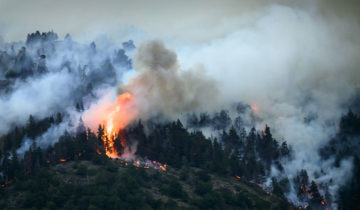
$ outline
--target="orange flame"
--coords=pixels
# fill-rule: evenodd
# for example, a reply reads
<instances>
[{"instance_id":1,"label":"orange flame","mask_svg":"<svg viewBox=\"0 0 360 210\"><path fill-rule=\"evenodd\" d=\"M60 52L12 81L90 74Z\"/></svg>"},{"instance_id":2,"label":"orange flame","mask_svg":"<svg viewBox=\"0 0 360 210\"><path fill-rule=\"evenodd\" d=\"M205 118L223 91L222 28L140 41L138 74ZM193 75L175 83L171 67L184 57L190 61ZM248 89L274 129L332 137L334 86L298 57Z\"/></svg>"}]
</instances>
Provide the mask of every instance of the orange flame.
<instances>
[{"instance_id":1,"label":"orange flame","mask_svg":"<svg viewBox=\"0 0 360 210\"><path fill-rule=\"evenodd\" d=\"M127 146L123 130L137 115L138 111L137 110L134 102L134 98L131 94L126 92L118 96L114 104L109 97L109 95L105 95L103 99L97 104L92 107L84 114L83 119L85 123L89 126L95 131L100 123L104 126L104 135L102 138L105 148L105 153L108 157L113 158L117 158L120 156L115 148L115 143L119 135L122 143L121 144L124 149Z\"/></svg>"},{"instance_id":2,"label":"orange flame","mask_svg":"<svg viewBox=\"0 0 360 210\"><path fill-rule=\"evenodd\" d=\"M259 109L259 108L256 104L252 104L254 105L251 105L251 109L254 111L258 111Z\"/></svg>"},{"instance_id":3,"label":"orange flame","mask_svg":"<svg viewBox=\"0 0 360 210\"><path fill-rule=\"evenodd\" d=\"M166 165L162 166L164 165L161 165L159 166L162 171L166 171L167 169Z\"/></svg>"},{"instance_id":4,"label":"orange flame","mask_svg":"<svg viewBox=\"0 0 360 210\"><path fill-rule=\"evenodd\" d=\"M59 159L60 162L66 162L68 160L64 159Z\"/></svg>"},{"instance_id":5,"label":"orange flame","mask_svg":"<svg viewBox=\"0 0 360 210\"><path fill-rule=\"evenodd\" d=\"M100 155L102 154L100 150L98 149L96 149L96 153Z\"/></svg>"},{"instance_id":6,"label":"orange flame","mask_svg":"<svg viewBox=\"0 0 360 210\"><path fill-rule=\"evenodd\" d=\"M115 104L110 107L109 112L105 117L104 121L104 126L106 137L104 140L105 146L106 156L113 158L119 157L119 155L114 147L115 143L115 139L118 134L120 134L122 148L126 148L126 142L124 133L122 132L125 127L135 118L137 112L133 108L133 96L129 93L125 93L118 96Z\"/></svg>"}]
</instances>

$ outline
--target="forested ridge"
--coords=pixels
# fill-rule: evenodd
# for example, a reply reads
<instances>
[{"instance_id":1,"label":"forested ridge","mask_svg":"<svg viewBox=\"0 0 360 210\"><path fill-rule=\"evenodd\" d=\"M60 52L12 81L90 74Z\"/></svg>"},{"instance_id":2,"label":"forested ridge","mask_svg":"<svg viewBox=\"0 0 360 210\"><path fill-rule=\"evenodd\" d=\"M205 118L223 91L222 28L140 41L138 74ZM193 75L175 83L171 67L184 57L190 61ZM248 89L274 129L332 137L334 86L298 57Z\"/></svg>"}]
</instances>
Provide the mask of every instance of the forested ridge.
<instances>
[{"instance_id":1,"label":"forested ridge","mask_svg":"<svg viewBox=\"0 0 360 210\"><path fill-rule=\"evenodd\" d=\"M180 173L179 177L172 177L175 183L169 190L175 192L162 191L167 197L182 198L186 193L177 183L176 179L187 180L192 173L201 173L197 181L192 180L191 187L195 187L195 193L204 199L209 199L217 193L223 193L212 190L213 186L208 183L212 176L230 180L237 179L241 182L262 184L269 172L271 165L275 165L281 171L280 159L291 159L291 150L285 142L281 143L271 137L270 127L266 126L263 131L257 131L253 128L247 133L244 128L238 135L234 127L222 132L218 139L211 140L203 135L201 131L188 131L179 120L172 122L164 123L155 125L149 135L145 134L144 126L142 121L138 121L125 130L125 137L138 143L136 153L139 157L158 161L169 166L174 173ZM74 162L73 167L76 174L84 177L87 172L87 166L82 162L89 161L95 165L99 165L111 174L126 166L110 159L105 155L104 146L101 136L104 132L101 124L96 134L83 126L79 126L75 135L64 133L55 145L44 150L37 146L35 142L24 154L20 159L15 151L20 147L22 138L26 136L34 139L49 128L51 124L61 122L61 113L37 121L31 115L26 126L22 127L16 127L8 134L1 137L1 150L2 162L1 166L2 178L2 207L38 207L42 206L42 201L38 204L32 202L31 199L40 199L42 195L46 201L49 195L50 199L54 199L47 191L49 186L59 186L59 177L53 176L53 169L65 162ZM341 129L338 136L327 147L322 148L323 158L327 157L326 152L331 152L336 154L339 161L348 156L354 157L354 175L349 184L341 189L341 200L344 209L350 209L356 206L356 201L359 195L358 169L359 165L358 151L352 149L355 142L347 139L353 139L358 135L359 117L350 111L341 120ZM295 178L298 195L310 200L313 206L320 206L325 200L324 195L319 194L316 183L308 179L306 171L299 171L299 176ZM271 193L285 200L284 194L290 190L289 180L278 180L273 177ZM140 173L143 175L136 175L139 186L146 185L148 177L146 169L142 168L137 169L129 166L131 172L116 173L111 175L125 178L127 173ZM20 197L15 204L10 202L14 193L42 188L45 193L36 197ZM115 179L92 171L95 182L113 183L106 179ZM225 203L231 201L225 201L214 209L226 206L248 205L247 209L256 204L244 203ZM143 203L154 202L152 208L158 208L162 205L170 205L150 198L150 201L142 200ZM67 198L71 193L66 193L67 188L60 188L58 193L65 193L62 198ZM202 209L206 204L200 202L201 204L190 204ZM123 149L119 143L116 147L120 154ZM82 190L86 190L87 184L79 186ZM168 172L157 171L156 175ZM65 203L54 203L60 207ZM124 202L128 202L128 198L119 202ZM176 201L172 205L179 205ZM97 176L106 176L101 179ZM122 184L131 185L125 182ZM185 203L190 201L185 199Z\"/></svg>"},{"instance_id":2,"label":"forested ridge","mask_svg":"<svg viewBox=\"0 0 360 210\"><path fill-rule=\"evenodd\" d=\"M10 117L0 116L2 120L0 142L0 209L210 209L331 209L331 205L335 202L338 209L357 209L360 196L360 139L360 118L357 112L358 103L348 103L354 108L343 115L339 122L333 122L334 134L317 152L322 162L335 171L340 171L345 162L351 166L351 174L346 174L351 178L341 185L334 184L330 173L316 165L318 173L312 174L302 167L293 174L288 174L285 166L294 163L295 153L299 148L290 144L291 139L274 139L270 123L260 128L256 122L259 116L255 112L257 108L240 102L227 109L210 112L184 113L181 119L171 120L160 115L145 119L138 118L112 136L108 134L105 124L99 124L95 130L85 125L82 116L89 107L89 103L98 100L98 91L105 84L115 88L120 76L132 68L132 60L130 55L135 48L134 42L130 40L123 43L122 47L106 53L97 48L94 42L87 45L76 43L69 34L61 41L55 32L40 33L38 31L27 36L26 42L7 46L0 54L0 93L3 98L18 102L12 96L26 95L28 87L37 91L42 90L42 86L34 88L28 84L42 84L42 79L48 79L52 82L63 82L57 77L66 75L64 81L75 78L72 82L64 82L70 89L68 95L57 89L63 98L49 102L44 100L21 113L17 113ZM313 112L302 120L309 125L317 116ZM110 158L107 154L110 148L114 150L118 158ZM131 155L130 159L122 158L125 153ZM85 60L77 59L77 55L83 55ZM74 53L68 57L63 51ZM51 69L55 64L61 67ZM58 63L58 57L64 59ZM45 94L50 99L52 94Z\"/></svg>"}]
</instances>

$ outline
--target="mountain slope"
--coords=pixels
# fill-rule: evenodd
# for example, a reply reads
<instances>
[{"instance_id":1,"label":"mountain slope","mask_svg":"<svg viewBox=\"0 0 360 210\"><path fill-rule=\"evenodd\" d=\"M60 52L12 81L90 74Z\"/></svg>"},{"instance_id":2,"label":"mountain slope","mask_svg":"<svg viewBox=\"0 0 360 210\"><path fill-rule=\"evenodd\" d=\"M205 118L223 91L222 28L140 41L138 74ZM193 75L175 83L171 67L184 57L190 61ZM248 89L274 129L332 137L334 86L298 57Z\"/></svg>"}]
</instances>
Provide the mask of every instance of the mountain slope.
<instances>
[{"instance_id":1,"label":"mountain slope","mask_svg":"<svg viewBox=\"0 0 360 210\"><path fill-rule=\"evenodd\" d=\"M180 169L169 168L165 171L158 170L151 168L138 168L129 163L123 161L104 158L93 162L76 160L76 161L54 163L47 167L41 168L32 175L19 178L2 188L0 205L1 209L16 209L20 208L29 209L294 209L286 200L266 193L258 186L233 177L221 177L208 173L197 168L187 167Z\"/></svg>"}]
</instances>

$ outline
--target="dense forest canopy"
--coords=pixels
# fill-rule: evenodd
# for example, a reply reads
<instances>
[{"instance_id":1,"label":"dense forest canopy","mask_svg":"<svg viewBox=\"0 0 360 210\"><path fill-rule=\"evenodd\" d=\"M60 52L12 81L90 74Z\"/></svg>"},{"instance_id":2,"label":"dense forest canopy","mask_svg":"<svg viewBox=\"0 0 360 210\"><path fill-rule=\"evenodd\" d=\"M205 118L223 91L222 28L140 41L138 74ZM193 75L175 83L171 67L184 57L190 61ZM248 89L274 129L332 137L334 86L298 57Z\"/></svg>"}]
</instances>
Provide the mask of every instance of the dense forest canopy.
<instances>
[{"instance_id":1,"label":"dense forest canopy","mask_svg":"<svg viewBox=\"0 0 360 210\"><path fill-rule=\"evenodd\" d=\"M124 208L136 205L140 208L170 208L180 205L199 208L267 208L237 190L233 192L215 187L216 177L238 180L249 185L260 185L263 191L276 197L276 206L282 208L307 208L324 209L329 208L354 209L360 194L359 154L360 116L350 109L336 122L328 122L327 128L316 132L332 132L322 134L329 138L317 147L312 161L299 165L304 148L290 139L274 137L271 123L266 125L266 118L257 105L237 102L223 108L209 111L199 109L202 100L203 89L211 80L198 78L198 85L190 85L176 92L178 99L164 102L165 97L151 94L172 94L175 86L187 84L189 79L195 79L196 75L181 73L177 66L176 55L160 42L149 42L139 47L138 53L134 55L136 47L132 40L124 42L120 48L108 49L98 49L96 43L82 44L75 41L68 34L61 40L55 32L41 33L37 31L28 35L25 42L4 44L0 57L1 108L7 108L9 115L1 115L0 135L1 208L41 208L43 200L49 200L46 204L47 208L113 208L117 206ZM87 177L86 185L68 185L59 187L59 178L52 173L56 165L74 161L75 176L89 177L90 167L106 166L105 172L91 175L91 183ZM159 189L163 194L179 200L164 202L136 186L149 187L148 181L167 183ZM137 67L142 69L130 86L117 86L123 82L122 77L134 68L133 56ZM303 123L311 127L319 117L315 112L303 118ZM25 193L16 204L9 202L16 191ZM108 103L110 90L117 89L115 104ZM140 96L150 102L145 109L135 102ZM102 197L106 194L94 194L94 190L102 193L106 188L118 196ZM185 92L194 90L194 98L183 99ZM159 85L146 92L143 88L147 88L155 81ZM143 171L149 168L158 171L156 176ZM118 167L129 169L117 176ZM194 192L189 192L183 182L194 188ZM32 194L33 188L40 188L35 198ZM172 171L179 171L179 177L171 177ZM188 193L194 193L200 200L190 198ZM354 100L347 105L358 107ZM281 128L277 127L276 134L282 133ZM74 191L79 198L70 197ZM167 173L170 177L162 177L161 173ZM90 202L93 195L98 201ZM22 110L19 105L29 107ZM150 108L161 106L159 110ZM115 179L117 184L110 186ZM188 175L198 177L189 179ZM221 197L220 201L215 201L217 197ZM281 121L284 116L277 116ZM111 199L103 204L104 199ZM208 92L217 90L209 88Z\"/></svg>"}]
</instances>

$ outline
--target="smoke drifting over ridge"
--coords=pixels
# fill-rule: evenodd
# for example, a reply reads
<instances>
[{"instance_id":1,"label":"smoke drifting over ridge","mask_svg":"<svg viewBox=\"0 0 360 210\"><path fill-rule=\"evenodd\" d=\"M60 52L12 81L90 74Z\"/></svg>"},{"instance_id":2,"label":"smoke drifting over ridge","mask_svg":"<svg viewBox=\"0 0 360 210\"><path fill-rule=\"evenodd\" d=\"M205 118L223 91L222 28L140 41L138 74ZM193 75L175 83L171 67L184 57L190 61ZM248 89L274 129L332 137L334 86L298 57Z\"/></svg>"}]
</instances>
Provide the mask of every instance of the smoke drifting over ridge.
<instances>
[{"instance_id":1,"label":"smoke drifting over ridge","mask_svg":"<svg viewBox=\"0 0 360 210\"><path fill-rule=\"evenodd\" d=\"M211 78L206 75L203 69L199 68L190 70L182 70L179 65L177 59L177 55L172 51L166 48L162 42L157 40L153 40L140 44L134 55L134 68L133 72L127 81L120 83L117 87L115 92L114 86L99 90L96 94L99 98L96 102L90 104L89 109L84 112L83 117L85 124L90 127L95 131L99 124L106 124L106 114L113 107L117 105L120 107L125 106L122 114L120 114L122 119L115 127L123 128L130 123L138 119L147 120L154 117L159 119L160 121L165 120L176 119L187 113L199 111L212 111L219 105L217 100L218 92L218 84ZM122 105L121 98L123 94L131 96L131 102ZM213 100L209 104L209 98Z\"/></svg>"},{"instance_id":2,"label":"smoke drifting over ridge","mask_svg":"<svg viewBox=\"0 0 360 210\"><path fill-rule=\"evenodd\" d=\"M246 27L235 32L222 39L218 39L205 46L184 51L180 55L180 61L182 65L198 63L202 63L212 77L222 82L221 101L229 103L239 100L251 104L257 104L265 120L277 121L281 124L293 124L291 123L281 123L287 120L280 121L278 117L283 115L286 119L297 118L293 120L300 123L312 113L316 113L318 119L324 122L337 120L338 117L348 109L348 101L356 94L360 79L360 74L358 70L360 49L358 38L351 39L346 35L353 34L359 34L359 24L347 25L347 19L337 19L330 21L305 10L300 10L278 5L274 5L268 8L262 17L251 27Z\"/></svg>"},{"instance_id":3,"label":"smoke drifting over ridge","mask_svg":"<svg viewBox=\"0 0 360 210\"><path fill-rule=\"evenodd\" d=\"M346 181L351 171L351 162L343 162L340 168L332 168L330 163L322 161L317 151L335 135L337 124L342 114L346 112L351 105L350 100L358 94L360 81L359 61L360 51L360 38L354 35L360 34L359 22L345 15L339 16L320 13L326 7L332 7L326 4L321 4L317 7L301 8L274 4L264 9L262 15L252 24L242 28L228 35L224 38L217 39L206 45L187 49L180 53L180 63L187 64L202 63L212 77L222 84L220 101L229 103L240 101L250 104L256 104L258 108L256 115L262 120L257 120L257 127L263 127L265 123L269 125L277 138L283 138L297 148L294 160L285 165L285 173L293 177L302 168L308 171L311 179L327 183L332 179L336 184L330 185L330 189L334 195L338 187ZM326 176L319 176L321 170L325 170ZM279 173L274 169L274 175Z\"/></svg>"},{"instance_id":4,"label":"smoke drifting over ridge","mask_svg":"<svg viewBox=\"0 0 360 210\"><path fill-rule=\"evenodd\" d=\"M120 90L123 89L132 93L135 97L136 102L140 110L140 117L145 118L155 114L162 114L168 117L179 117L179 114L199 110L206 111L210 108L216 106L216 99L218 95L218 90L217 83L206 75L204 71L196 69L185 71L180 69L175 52L165 48L164 44L159 41L150 41L140 45L134 57L134 67L138 75L134 78L124 87L120 87ZM209 103L210 97L214 102Z\"/></svg>"},{"instance_id":5,"label":"smoke drifting over ridge","mask_svg":"<svg viewBox=\"0 0 360 210\"><path fill-rule=\"evenodd\" d=\"M161 41L150 41L140 44L134 56L134 69L130 70L128 56L132 52L122 52L118 62L111 50L102 50L72 42L69 38L55 44L57 51L51 52L51 45L28 47L26 53L35 60L41 56L37 48L42 48L46 58L46 63L49 74L34 79L14 82L14 90L0 99L1 121L0 134L6 133L12 125L24 125L29 114L42 118L56 111L63 111L76 118L68 117L69 121L51 129L37 140L39 144L47 146L54 143L56 136L77 126L69 126L70 121L76 124L82 114L86 125L95 129L100 122L94 120L87 121L86 115L97 104L112 102L116 94L128 92L134 95L135 103L140 112L137 118L147 118L162 114L165 118L175 119L186 113L208 111L229 107L234 103L240 101L244 103L257 106L255 127L262 128L268 123L277 138L283 139L296 148L293 161L284 162L285 174L292 178L302 169L306 169L310 177L320 183L329 184L331 193L335 196L338 189L348 178L352 165L351 160L343 161L338 168L332 167L334 160L322 161L317 151L335 135L340 116L345 113L350 106L349 102L359 93L360 75L360 33L359 18L350 7L357 7L337 3L321 1L300 3L293 1L286 3L280 1L275 3L262 3L246 13L223 20L216 28L216 39L207 34L206 38L211 42L183 46L176 40L170 41L166 35L164 43L175 51L167 49ZM68 100L75 95L85 102L85 113L78 113L65 109L76 102ZM85 95L78 93L84 91L88 81L96 84L93 92ZM11 54L11 47L0 40L0 46L4 46L6 54ZM212 33L208 30L201 31L188 31L200 38L204 32ZM274 167L270 175L279 177L283 175ZM124 81L124 73L134 74L128 81ZM295 192L290 192L287 197L295 202ZM19 50L24 43L15 43L15 49ZM84 85L82 75L80 70L86 71ZM237 24L236 30L227 25ZM24 151L31 145L24 143ZM336 4L340 9L335 11Z\"/></svg>"}]
</instances>

